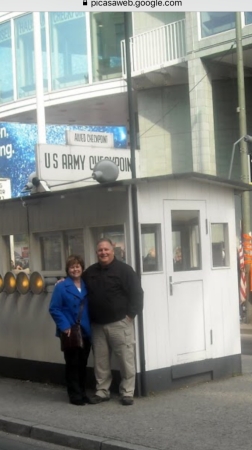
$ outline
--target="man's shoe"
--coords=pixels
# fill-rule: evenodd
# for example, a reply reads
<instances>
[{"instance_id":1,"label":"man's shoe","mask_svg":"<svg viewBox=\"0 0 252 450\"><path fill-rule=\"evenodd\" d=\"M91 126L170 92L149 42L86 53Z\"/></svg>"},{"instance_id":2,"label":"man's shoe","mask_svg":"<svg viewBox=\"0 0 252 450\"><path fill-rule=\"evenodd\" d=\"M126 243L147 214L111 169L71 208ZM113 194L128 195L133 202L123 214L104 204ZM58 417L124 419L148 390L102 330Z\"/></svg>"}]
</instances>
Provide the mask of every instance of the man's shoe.
<instances>
[{"instance_id":1,"label":"man's shoe","mask_svg":"<svg viewBox=\"0 0 252 450\"><path fill-rule=\"evenodd\" d=\"M134 402L133 397L125 396L123 397L122 397L121 401L122 405L128 406L133 405Z\"/></svg>"},{"instance_id":2,"label":"man's shoe","mask_svg":"<svg viewBox=\"0 0 252 450\"><path fill-rule=\"evenodd\" d=\"M95 396L90 397L89 402L91 404L97 404L107 401L111 400L110 399L109 397L102 397L97 395L93 395Z\"/></svg>"},{"instance_id":3,"label":"man's shoe","mask_svg":"<svg viewBox=\"0 0 252 450\"><path fill-rule=\"evenodd\" d=\"M86 401L85 403L84 399L70 399L70 402L71 404L80 406L85 405Z\"/></svg>"}]
</instances>

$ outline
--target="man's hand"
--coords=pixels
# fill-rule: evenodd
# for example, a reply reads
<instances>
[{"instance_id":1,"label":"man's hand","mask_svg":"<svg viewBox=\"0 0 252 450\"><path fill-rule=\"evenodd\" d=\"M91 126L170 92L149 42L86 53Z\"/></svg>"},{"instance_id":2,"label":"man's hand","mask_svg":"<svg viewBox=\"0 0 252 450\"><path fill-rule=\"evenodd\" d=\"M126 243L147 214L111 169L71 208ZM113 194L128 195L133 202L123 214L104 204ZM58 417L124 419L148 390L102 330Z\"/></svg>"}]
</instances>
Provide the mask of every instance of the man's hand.
<instances>
[{"instance_id":1,"label":"man's hand","mask_svg":"<svg viewBox=\"0 0 252 450\"><path fill-rule=\"evenodd\" d=\"M65 280L64 278L61 278L58 280L57 281L55 284L56 285L61 282Z\"/></svg>"},{"instance_id":2,"label":"man's hand","mask_svg":"<svg viewBox=\"0 0 252 450\"><path fill-rule=\"evenodd\" d=\"M130 321L130 322L133 321L133 318L129 317L131 316L126 315L126 319Z\"/></svg>"}]
</instances>

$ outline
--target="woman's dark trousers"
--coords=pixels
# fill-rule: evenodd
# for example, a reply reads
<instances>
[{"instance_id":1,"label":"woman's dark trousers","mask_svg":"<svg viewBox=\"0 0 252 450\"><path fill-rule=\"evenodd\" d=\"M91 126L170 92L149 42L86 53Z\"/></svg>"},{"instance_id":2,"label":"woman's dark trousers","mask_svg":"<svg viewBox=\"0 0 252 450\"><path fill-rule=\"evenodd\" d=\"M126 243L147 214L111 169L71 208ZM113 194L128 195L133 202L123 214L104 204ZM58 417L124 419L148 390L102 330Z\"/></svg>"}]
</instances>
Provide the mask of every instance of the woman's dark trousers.
<instances>
[{"instance_id":1,"label":"woman's dark trousers","mask_svg":"<svg viewBox=\"0 0 252 450\"><path fill-rule=\"evenodd\" d=\"M90 350L90 341L85 338L84 344L84 348L69 349L64 351L64 356L66 364L65 367L65 372L67 391L69 396L70 402L73 402L81 400L86 396L86 367Z\"/></svg>"}]
</instances>

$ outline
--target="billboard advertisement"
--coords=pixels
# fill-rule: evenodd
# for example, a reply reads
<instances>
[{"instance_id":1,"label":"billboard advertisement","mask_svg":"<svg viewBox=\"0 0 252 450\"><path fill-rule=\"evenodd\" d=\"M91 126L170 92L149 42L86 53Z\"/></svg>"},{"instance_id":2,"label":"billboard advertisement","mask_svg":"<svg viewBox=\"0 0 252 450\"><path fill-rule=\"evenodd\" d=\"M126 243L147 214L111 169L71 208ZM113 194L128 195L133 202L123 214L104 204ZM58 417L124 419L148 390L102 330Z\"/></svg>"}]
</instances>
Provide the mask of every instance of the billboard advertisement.
<instances>
[{"instance_id":1,"label":"billboard advertisement","mask_svg":"<svg viewBox=\"0 0 252 450\"><path fill-rule=\"evenodd\" d=\"M29 175L36 170L36 159L35 148L37 144L37 124L27 124L0 122L0 178L6 178L10 179L11 185L11 197L17 197L25 195L22 191L28 180ZM102 133L113 133L114 148L119 149L127 149L127 132L126 127L101 126L57 125L46 125L46 143L49 145L66 145L66 130L75 130L87 132Z\"/></svg>"}]
</instances>

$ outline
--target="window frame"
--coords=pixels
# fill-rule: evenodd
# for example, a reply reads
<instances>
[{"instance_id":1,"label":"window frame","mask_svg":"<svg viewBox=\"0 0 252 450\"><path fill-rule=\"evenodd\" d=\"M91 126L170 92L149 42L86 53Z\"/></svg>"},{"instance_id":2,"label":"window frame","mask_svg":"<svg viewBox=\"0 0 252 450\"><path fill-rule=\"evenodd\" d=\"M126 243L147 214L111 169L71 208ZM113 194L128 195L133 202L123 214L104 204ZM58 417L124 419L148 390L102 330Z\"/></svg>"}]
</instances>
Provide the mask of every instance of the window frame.
<instances>
[{"instance_id":1,"label":"window frame","mask_svg":"<svg viewBox=\"0 0 252 450\"><path fill-rule=\"evenodd\" d=\"M229 224L228 222L214 221L210 222L210 246L211 262L211 266L212 270L218 270L229 269L230 267L230 239L229 228ZM223 229L224 245L226 264L224 265L214 265L213 240L213 231L212 226L214 225L224 225Z\"/></svg>"},{"instance_id":2,"label":"window frame","mask_svg":"<svg viewBox=\"0 0 252 450\"><path fill-rule=\"evenodd\" d=\"M151 274L162 273L164 269L163 255L162 248L162 230L161 223L141 223L140 226L140 232L141 240L140 238L141 246L141 272L143 275L147 274ZM147 255L149 254L143 255L143 235L146 234L151 234L153 233L154 234L154 238L155 242L154 245L154 249L156 256L155 258L156 260L155 264L157 265L157 269L155 270L144 270L144 260L149 256ZM144 228L146 229L146 233L143 233Z\"/></svg>"}]
</instances>

